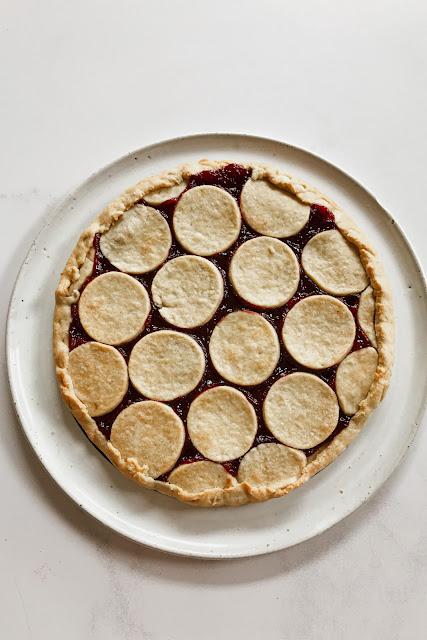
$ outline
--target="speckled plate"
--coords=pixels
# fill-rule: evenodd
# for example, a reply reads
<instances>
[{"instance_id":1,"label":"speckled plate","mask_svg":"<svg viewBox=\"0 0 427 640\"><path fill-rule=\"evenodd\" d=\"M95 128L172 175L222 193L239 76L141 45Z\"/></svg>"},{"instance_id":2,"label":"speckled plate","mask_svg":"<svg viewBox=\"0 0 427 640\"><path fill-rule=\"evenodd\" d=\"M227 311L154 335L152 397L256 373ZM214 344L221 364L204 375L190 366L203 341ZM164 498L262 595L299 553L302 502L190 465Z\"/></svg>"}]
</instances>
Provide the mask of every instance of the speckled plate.
<instances>
[{"instance_id":1,"label":"speckled plate","mask_svg":"<svg viewBox=\"0 0 427 640\"><path fill-rule=\"evenodd\" d=\"M363 187L341 170L311 153L274 140L242 135L208 134L170 140L147 147L122 158L96 173L65 199L48 220L32 246L19 274L11 301L7 332L7 351L10 382L16 408L26 435L40 460L55 480L74 501L101 522L127 537L151 547L181 555L210 558L230 558L262 554L294 545L322 532L355 510L388 478L411 442L424 408L427 384L427 342L425 338L425 320L427 316L427 298L424 278L414 253L397 223ZM60 272L80 233L106 204L123 190L143 177L201 157L269 162L315 185L341 204L369 235L381 254L391 281L396 304L397 324L396 364L388 396L369 421L367 427L343 455L304 486L285 497L260 504L241 507L205 510L193 508L156 493L144 490L122 476L91 445L61 401L55 380L51 346L51 330L54 294Z\"/></svg>"}]
</instances>

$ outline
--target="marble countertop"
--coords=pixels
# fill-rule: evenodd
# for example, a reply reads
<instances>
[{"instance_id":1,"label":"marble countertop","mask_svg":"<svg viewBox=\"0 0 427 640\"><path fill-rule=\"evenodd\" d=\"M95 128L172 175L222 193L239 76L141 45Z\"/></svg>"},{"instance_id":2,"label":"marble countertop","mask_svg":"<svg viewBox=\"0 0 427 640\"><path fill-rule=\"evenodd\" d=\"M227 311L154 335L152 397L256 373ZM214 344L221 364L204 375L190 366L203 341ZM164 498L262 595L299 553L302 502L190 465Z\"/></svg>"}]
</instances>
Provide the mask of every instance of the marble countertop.
<instances>
[{"instance_id":1,"label":"marble countertop","mask_svg":"<svg viewBox=\"0 0 427 640\"><path fill-rule=\"evenodd\" d=\"M44 216L63 195L99 167L133 149L171 136L204 131L235 131L270 136L308 148L339 165L366 185L399 221L423 263L427 264L427 219L423 193L427 160L426 5L416 0L350 3L334 0L329 3L219 0L215 2L78 0L71 3L27 0L17 3L3 2L0 47L1 106L0 201L1 214L0 297L1 327L5 325L8 302L18 269ZM299 546L264 557L223 562L188 560L151 551L119 537L79 510L52 481L33 454L17 422L8 390L2 343L0 388L2 445L0 449L0 604L1 636L7 639L171 640L233 638L280 640L357 639L416 640L425 636L427 577L427 511L424 506L427 487L427 441L423 427L396 473L368 503L328 532Z\"/></svg>"}]
</instances>

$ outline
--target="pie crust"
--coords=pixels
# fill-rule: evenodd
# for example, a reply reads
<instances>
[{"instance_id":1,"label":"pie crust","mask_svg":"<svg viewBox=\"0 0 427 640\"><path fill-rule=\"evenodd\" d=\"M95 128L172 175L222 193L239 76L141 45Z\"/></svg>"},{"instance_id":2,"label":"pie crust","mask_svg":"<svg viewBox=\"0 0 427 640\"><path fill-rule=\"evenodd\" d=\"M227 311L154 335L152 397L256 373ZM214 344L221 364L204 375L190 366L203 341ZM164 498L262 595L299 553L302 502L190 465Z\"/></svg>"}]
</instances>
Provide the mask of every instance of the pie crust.
<instances>
[{"instance_id":1,"label":"pie crust","mask_svg":"<svg viewBox=\"0 0 427 640\"><path fill-rule=\"evenodd\" d=\"M264 317L257 313L246 311L237 311L227 315L217 324L212 333L209 344L209 352L213 365L219 374L226 380L235 384L245 386L251 386L259 384L269 378L276 366L280 355L280 348L277 335L273 327ZM257 348L252 348L255 342Z\"/></svg>"},{"instance_id":2,"label":"pie crust","mask_svg":"<svg viewBox=\"0 0 427 640\"><path fill-rule=\"evenodd\" d=\"M202 256L210 256L226 250L236 241L240 231L241 221L240 211L235 199L227 192L215 186L202 185L185 192L177 204L173 218L173 226L178 242L190 253Z\"/></svg>"},{"instance_id":3,"label":"pie crust","mask_svg":"<svg viewBox=\"0 0 427 640\"><path fill-rule=\"evenodd\" d=\"M298 262L294 253L286 244L275 238L260 236L244 243L236 250L230 264L229 274L231 282L235 290L242 299L252 305L267 308L274 308L284 305L296 292L300 277L300 271Z\"/></svg>"},{"instance_id":4,"label":"pie crust","mask_svg":"<svg viewBox=\"0 0 427 640\"><path fill-rule=\"evenodd\" d=\"M95 342L88 342L77 347L70 353L68 369L74 392L79 399L87 408L89 414L94 417L108 413L117 407L123 399L128 387L128 372L125 360L121 354L111 346Z\"/></svg>"},{"instance_id":5,"label":"pie crust","mask_svg":"<svg viewBox=\"0 0 427 640\"><path fill-rule=\"evenodd\" d=\"M263 405L263 412L266 425L278 441L289 446L303 450L312 448L324 441L334 430L337 425L339 416L339 409L337 397L331 387L318 377L312 374L304 372L295 372L280 378L270 388Z\"/></svg>"},{"instance_id":6,"label":"pie crust","mask_svg":"<svg viewBox=\"0 0 427 640\"><path fill-rule=\"evenodd\" d=\"M198 494L207 490L222 490L236 485L237 483L234 477L226 471L223 465L206 460L203 460L181 465L175 468L168 477L169 482L179 487L184 491L191 494Z\"/></svg>"},{"instance_id":7,"label":"pie crust","mask_svg":"<svg viewBox=\"0 0 427 640\"><path fill-rule=\"evenodd\" d=\"M257 418L253 407L243 393L231 386L218 386L206 390L197 397L190 405L187 418L187 427L190 439L200 453L210 460L217 462L224 462L236 459L245 454L252 445L257 431Z\"/></svg>"},{"instance_id":8,"label":"pie crust","mask_svg":"<svg viewBox=\"0 0 427 640\"><path fill-rule=\"evenodd\" d=\"M218 269L213 263L202 257L192 255L178 257L169 261L158 271L153 280L151 292L154 302L163 318L176 327L189 329L200 326L208 322L216 311L223 297L224 290L222 277Z\"/></svg>"},{"instance_id":9,"label":"pie crust","mask_svg":"<svg viewBox=\"0 0 427 640\"><path fill-rule=\"evenodd\" d=\"M277 186L271 181L267 179L249 179L242 191L241 200L242 214L250 227L262 235L283 238L292 236L302 229L309 219L310 207L296 197L292 193Z\"/></svg>"},{"instance_id":10,"label":"pie crust","mask_svg":"<svg viewBox=\"0 0 427 640\"><path fill-rule=\"evenodd\" d=\"M124 213L121 219L100 238L100 248L105 257L122 272L137 274L149 272L155 269L167 259L172 243L172 235L168 224L161 214L151 207L143 205L136 205Z\"/></svg>"},{"instance_id":11,"label":"pie crust","mask_svg":"<svg viewBox=\"0 0 427 640\"><path fill-rule=\"evenodd\" d=\"M163 401L170 401L188 394L195 389L201 380L205 369L205 359L203 351L199 344L191 337L185 334L169 330L161 330L147 335L140 339L133 348L129 360L129 377L136 390L149 399Z\"/></svg>"},{"instance_id":12,"label":"pie crust","mask_svg":"<svg viewBox=\"0 0 427 640\"><path fill-rule=\"evenodd\" d=\"M368 286L361 294L360 299L357 316L359 324L369 339L373 347L377 348L377 343L375 325L375 302L374 293L372 287Z\"/></svg>"},{"instance_id":13,"label":"pie crust","mask_svg":"<svg viewBox=\"0 0 427 640\"><path fill-rule=\"evenodd\" d=\"M327 466L353 441L387 390L393 361L394 327L391 295L378 256L369 241L336 203L306 183L270 166L204 160L141 181L110 204L80 237L62 273L56 296L53 341L57 377L62 396L93 443L120 471L142 485L196 506L242 505L288 494ZM329 399L336 393L341 407L337 427L319 444L306 448L329 432L337 411L323 398L317 408L328 407L316 439L310 431L313 410L303 416L304 395L293 389L298 407L286 408L287 415L301 418L302 450L282 443L268 429L265 423L289 444L295 429L281 425L280 409L261 411L294 377L313 376L330 388ZM268 271L261 266L244 276L228 263L242 244L260 236L276 238L294 253L301 266L298 286L295 293L291 268L286 283L288 293L280 299ZM178 382L157 364L138 374L138 350L160 331L182 335L184 344L196 344L194 363L176 362ZM184 326L166 320L165 286L157 286L162 269L189 254L207 257L206 296L176 276L175 309ZM150 227L159 240L150 241L140 225L142 213L151 217L150 208L161 214L168 223L172 242L163 223ZM222 409L238 435L235 439L214 420L222 403L206 408L206 398L225 393ZM192 448L187 432L195 439L217 431L217 441L208 442L210 455L229 460L220 463ZM317 238L325 231L347 249L343 259L339 260ZM158 388L151 399L136 388L138 376ZM188 393L169 401L159 401L158 389L174 394ZM256 278L273 296L258 299ZM180 387L184 372L202 378ZM242 415L230 401L243 396ZM190 408L197 418L190 427L187 419ZM135 383L128 385L126 361ZM302 251L309 241L316 251ZM224 284L219 296L218 272ZM239 458L230 460L240 445ZM154 363L161 351L153 349Z\"/></svg>"},{"instance_id":14,"label":"pie crust","mask_svg":"<svg viewBox=\"0 0 427 640\"><path fill-rule=\"evenodd\" d=\"M295 484L303 475L306 465L306 457L303 452L291 448L281 444L271 443L265 443L251 449L244 457L241 462L239 467L238 478L239 482L244 483L254 488L263 491L267 486L271 492L280 490L284 486Z\"/></svg>"},{"instance_id":15,"label":"pie crust","mask_svg":"<svg viewBox=\"0 0 427 640\"><path fill-rule=\"evenodd\" d=\"M143 285L129 275L117 272L110 272L101 275L90 282L81 294L79 302L79 315L81 323L86 332L96 341L112 345L118 345L131 341L143 331L151 307L149 297Z\"/></svg>"},{"instance_id":16,"label":"pie crust","mask_svg":"<svg viewBox=\"0 0 427 640\"><path fill-rule=\"evenodd\" d=\"M306 245L302 253L302 265L305 272L322 289L328 293L339 296L343 296L361 291L367 287L368 283L366 274L356 248L348 242L338 230L330 230L316 234Z\"/></svg>"},{"instance_id":17,"label":"pie crust","mask_svg":"<svg viewBox=\"0 0 427 640\"><path fill-rule=\"evenodd\" d=\"M377 369L378 363L378 354L375 348L368 347L351 353L343 360L339 364L336 374L336 391L341 408L346 415L354 415L357 411L362 401L367 395L370 388L373 383Z\"/></svg>"},{"instance_id":18,"label":"pie crust","mask_svg":"<svg viewBox=\"0 0 427 640\"><path fill-rule=\"evenodd\" d=\"M148 204L153 206L158 205L170 199L176 198L185 190L187 185L187 181L181 178L178 183L166 187L156 188L152 191L145 194L144 199Z\"/></svg>"},{"instance_id":19,"label":"pie crust","mask_svg":"<svg viewBox=\"0 0 427 640\"><path fill-rule=\"evenodd\" d=\"M356 333L356 326L351 312L345 304L339 300L330 296L322 295L314 295L305 298L296 303L287 314L283 326L282 335L284 344L289 353L299 364L315 370L328 368L340 362L351 349L353 345Z\"/></svg>"},{"instance_id":20,"label":"pie crust","mask_svg":"<svg viewBox=\"0 0 427 640\"><path fill-rule=\"evenodd\" d=\"M137 464L150 477L154 478L170 470L175 464L178 459L183 447L185 438L185 430L182 421L172 408L160 402L148 400L132 404L121 411L113 423L110 440L111 444L119 451L122 458L128 465Z\"/></svg>"}]
</instances>

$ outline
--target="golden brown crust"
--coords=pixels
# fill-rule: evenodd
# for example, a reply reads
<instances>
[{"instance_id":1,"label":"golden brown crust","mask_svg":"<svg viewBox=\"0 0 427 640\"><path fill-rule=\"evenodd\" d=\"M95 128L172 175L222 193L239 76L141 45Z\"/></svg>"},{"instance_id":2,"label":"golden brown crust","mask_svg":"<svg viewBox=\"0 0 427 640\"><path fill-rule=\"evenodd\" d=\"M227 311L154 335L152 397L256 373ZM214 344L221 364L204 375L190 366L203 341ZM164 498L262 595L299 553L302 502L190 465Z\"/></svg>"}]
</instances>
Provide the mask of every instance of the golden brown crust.
<instances>
[{"instance_id":1,"label":"golden brown crust","mask_svg":"<svg viewBox=\"0 0 427 640\"><path fill-rule=\"evenodd\" d=\"M153 177L148 177L126 191L104 209L98 217L81 235L63 271L56 293L53 334L53 346L57 379L63 397L73 414L95 446L101 450L122 473L143 486L174 497L189 504L206 507L227 505L235 506L250 502L257 502L284 495L301 485L332 462L354 439L362 429L369 415L383 398L388 387L393 362L394 344L394 319L391 293L378 256L364 235L338 205L313 187L279 170L260 164L245 164L252 169L252 180L262 179L294 195L302 204L320 204L326 206L334 213L337 226L345 238L357 248L375 297L375 329L377 341L378 364L374 380L367 395L345 429L323 448L310 457L302 474L296 482L279 488L253 487L244 482L224 489L213 489L194 494L187 493L175 485L153 479L147 473L147 468L138 464L135 459L124 459L116 448L101 433L82 402L76 396L68 369L68 333L71 320L71 304L78 300L80 287L91 270L94 235L108 230L126 211L147 194L166 188L181 184L193 174L205 169L220 168L229 162L202 160L198 163L184 165L175 170Z\"/></svg>"}]
</instances>

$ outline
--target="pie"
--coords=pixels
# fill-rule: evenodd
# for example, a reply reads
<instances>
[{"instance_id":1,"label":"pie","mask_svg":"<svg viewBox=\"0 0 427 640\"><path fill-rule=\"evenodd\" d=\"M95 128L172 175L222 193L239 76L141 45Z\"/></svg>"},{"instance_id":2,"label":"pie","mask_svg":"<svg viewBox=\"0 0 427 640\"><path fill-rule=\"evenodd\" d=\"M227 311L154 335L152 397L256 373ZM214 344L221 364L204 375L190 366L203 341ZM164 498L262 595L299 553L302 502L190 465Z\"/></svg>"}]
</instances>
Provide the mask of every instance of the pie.
<instances>
[{"instance_id":1,"label":"pie","mask_svg":"<svg viewBox=\"0 0 427 640\"><path fill-rule=\"evenodd\" d=\"M369 242L339 205L306 183L270 166L203 160L141 181L109 205L80 237L62 274L56 294L53 340L57 378L62 396L90 440L120 471L143 486L198 506L239 505L285 495L326 467L352 442L384 395L389 382L393 358L394 329L392 300L379 258Z\"/></svg>"}]
</instances>

